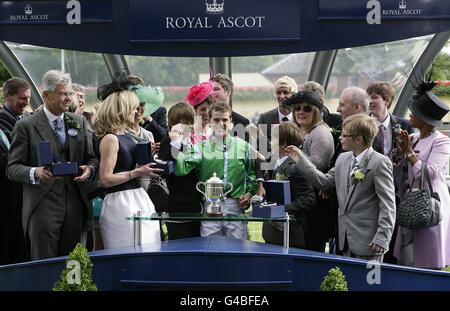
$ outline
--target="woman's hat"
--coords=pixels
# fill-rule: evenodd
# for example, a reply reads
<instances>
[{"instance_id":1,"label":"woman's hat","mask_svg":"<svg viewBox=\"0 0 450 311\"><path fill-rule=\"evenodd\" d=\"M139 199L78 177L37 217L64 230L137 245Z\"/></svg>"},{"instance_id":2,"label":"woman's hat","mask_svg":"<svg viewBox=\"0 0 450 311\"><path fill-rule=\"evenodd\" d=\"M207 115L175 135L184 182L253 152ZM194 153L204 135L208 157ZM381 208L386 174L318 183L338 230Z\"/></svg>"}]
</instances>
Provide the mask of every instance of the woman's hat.
<instances>
[{"instance_id":1,"label":"woman's hat","mask_svg":"<svg viewBox=\"0 0 450 311\"><path fill-rule=\"evenodd\" d=\"M408 105L409 109L417 118L430 125L436 127L442 125L442 119L450 110L448 107L440 98L430 91L427 91L421 95L417 98L412 100Z\"/></svg>"},{"instance_id":2,"label":"woman's hat","mask_svg":"<svg viewBox=\"0 0 450 311\"><path fill-rule=\"evenodd\" d=\"M164 95L160 87L144 86L140 84L129 86L129 91L133 91L139 99L139 103L145 103L143 117L148 116L157 110L162 104L164 99Z\"/></svg>"},{"instance_id":3,"label":"woman's hat","mask_svg":"<svg viewBox=\"0 0 450 311\"><path fill-rule=\"evenodd\" d=\"M192 86L189 90L186 99L188 102L190 104L195 108L203 102L211 95L213 90L213 86L212 82L208 81L195 86Z\"/></svg>"},{"instance_id":4,"label":"woman's hat","mask_svg":"<svg viewBox=\"0 0 450 311\"><path fill-rule=\"evenodd\" d=\"M329 111L327 107L322 103L321 98L319 94L315 92L305 91L300 91L296 93L293 93L291 97L285 101L284 100L283 105L288 106L292 106L296 104L305 103L311 104L317 107L321 110L322 114L322 118L326 118L329 114Z\"/></svg>"}]
</instances>

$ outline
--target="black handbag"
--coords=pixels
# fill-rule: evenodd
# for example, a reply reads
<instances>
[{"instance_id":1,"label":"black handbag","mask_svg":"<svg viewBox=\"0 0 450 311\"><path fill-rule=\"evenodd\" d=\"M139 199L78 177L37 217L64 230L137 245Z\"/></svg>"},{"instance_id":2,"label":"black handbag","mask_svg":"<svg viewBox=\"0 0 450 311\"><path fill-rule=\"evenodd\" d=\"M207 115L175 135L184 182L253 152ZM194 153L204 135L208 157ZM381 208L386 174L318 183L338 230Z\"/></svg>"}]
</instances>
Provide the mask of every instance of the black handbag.
<instances>
[{"instance_id":1,"label":"black handbag","mask_svg":"<svg viewBox=\"0 0 450 311\"><path fill-rule=\"evenodd\" d=\"M401 198L399 206L397 208L396 219L398 224L403 227L410 229L420 229L435 226L441 221L440 204L440 199L438 193L434 193L426 164L423 161L421 168L420 183L420 187L418 190L412 191L412 186L410 188ZM426 179L428 186L428 190L424 188L424 179ZM414 184L414 178L411 184L412 185Z\"/></svg>"},{"instance_id":2,"label":"black handbag","mask_svg":"<svg viewBox=\"0 0 450 311\"><path fill-rule=\"evenodd\" d=\"M155 207L157 213L168 212L168 203L169 191L165 180L161 176L157 176L150 179L150 184L148 187L147 192L149 196Z\"/></svg>"}]
</instances>

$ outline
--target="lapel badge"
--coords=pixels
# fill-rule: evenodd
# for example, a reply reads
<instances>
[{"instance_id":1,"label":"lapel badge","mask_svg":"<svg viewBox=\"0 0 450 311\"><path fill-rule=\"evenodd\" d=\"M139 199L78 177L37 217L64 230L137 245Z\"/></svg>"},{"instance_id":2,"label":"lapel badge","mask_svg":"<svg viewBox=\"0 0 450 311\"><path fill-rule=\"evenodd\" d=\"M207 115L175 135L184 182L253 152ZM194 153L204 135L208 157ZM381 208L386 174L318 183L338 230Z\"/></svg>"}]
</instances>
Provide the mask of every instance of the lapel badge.
<instances>
[{"instance_id":1,"label":"lapel badge","mask_svg":"<svg viewBox=\"0 0 450 311\"><path fill-rule=\"evenodd\" d=\"M69 136L74 137L76 137L78 133L76 129L72 128L71 127L68 131Z\"/></svg>"}]
</instances>

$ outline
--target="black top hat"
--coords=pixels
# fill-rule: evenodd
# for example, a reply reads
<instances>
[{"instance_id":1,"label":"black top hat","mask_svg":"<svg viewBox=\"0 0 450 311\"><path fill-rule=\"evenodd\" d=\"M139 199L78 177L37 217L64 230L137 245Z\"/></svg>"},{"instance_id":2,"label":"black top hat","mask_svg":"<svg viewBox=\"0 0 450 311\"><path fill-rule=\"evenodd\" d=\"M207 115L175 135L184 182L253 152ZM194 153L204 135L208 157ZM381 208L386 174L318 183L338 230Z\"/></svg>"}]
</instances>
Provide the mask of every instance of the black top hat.
<instances>
[{"instance_id":1,"label":"black top hat","mask_svg":"<svg viewBox=\"0 0 450 311\"><path fill-rule=\"evenodd\" d=\"M438 97L430 91L426 91L426 92L416 99L414 99L410 102L408 106L411 112L418 118L424 122L434 127L442 125L442 119L450 110L446 104Z\"/></svg>"},{"instance_id":2,"label":"black top hat","mask_svg":"<svg viewBox=\"0 0 450 311\"><path fill-rule=\"evenodd\" d=\"M329 111L328 109L322 102L320 95L315 92L307 91L300 91L296 93L293 93L291 97L282 103L286 106L291 106L295 104L306 103L314 105L319 108L322 112L322 117L325 118L329 115Z\"/></svg>"}]
</instances>

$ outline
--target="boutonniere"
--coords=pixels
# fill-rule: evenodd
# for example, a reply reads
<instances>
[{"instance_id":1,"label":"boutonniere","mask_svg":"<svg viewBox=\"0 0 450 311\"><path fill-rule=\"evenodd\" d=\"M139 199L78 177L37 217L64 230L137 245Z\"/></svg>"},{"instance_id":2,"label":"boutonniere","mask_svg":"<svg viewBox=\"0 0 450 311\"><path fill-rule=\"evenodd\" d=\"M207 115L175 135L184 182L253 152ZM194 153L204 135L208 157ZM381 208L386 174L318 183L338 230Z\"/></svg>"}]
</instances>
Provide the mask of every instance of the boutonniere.
<instances>
[{"instance_id":1,"label":"boutonniere","mask_svg":"<svg viewBox=\"0 0 450 311\"><path fill-rule=\"evenodd\" d=\"M290 176L290 175L287 169L285 168L283 169L282 169L275 174L275 180L288 180Z\"/></svg>"},{"instance_id":2,"label":"boutonniere","mask_svg":"<svg viewBox=\"0 0 450 311\"><path fill-rule=\"evenodd\" d=\"M363 166L364 167L360 168L357 166L355 166L355 168L352 173L352 176L351 174L353 184L354 184L361 181L362 182L364 181L365 175L371 170L366 168L366 167L370 159L371 158L366 158L363 164Z\"/></svg>"},{"instance_id":3,"label":"boutonniere","mask_svg":"<svg viewBox=\"0 0 450 311\"><path fill-rule=\"evenodd\" d=\"M72 118L66 114L64 114L64 120L65 124L68 129L68 134L73 137L77 136L78 132L81 128L80 124L79 123L76 119Z\"/></svg>"},{"instance_id":4,"label":"boutonniere","mask_svg":"<svg viewBox=\"0 0 450 311\"><path fill-rule=\"evenodd\" d=\"M289 176L283 172L278 172L277 174L276 172L275 179L276 180L285 180L289 179Z\"/></svg>"}]
</instances>

